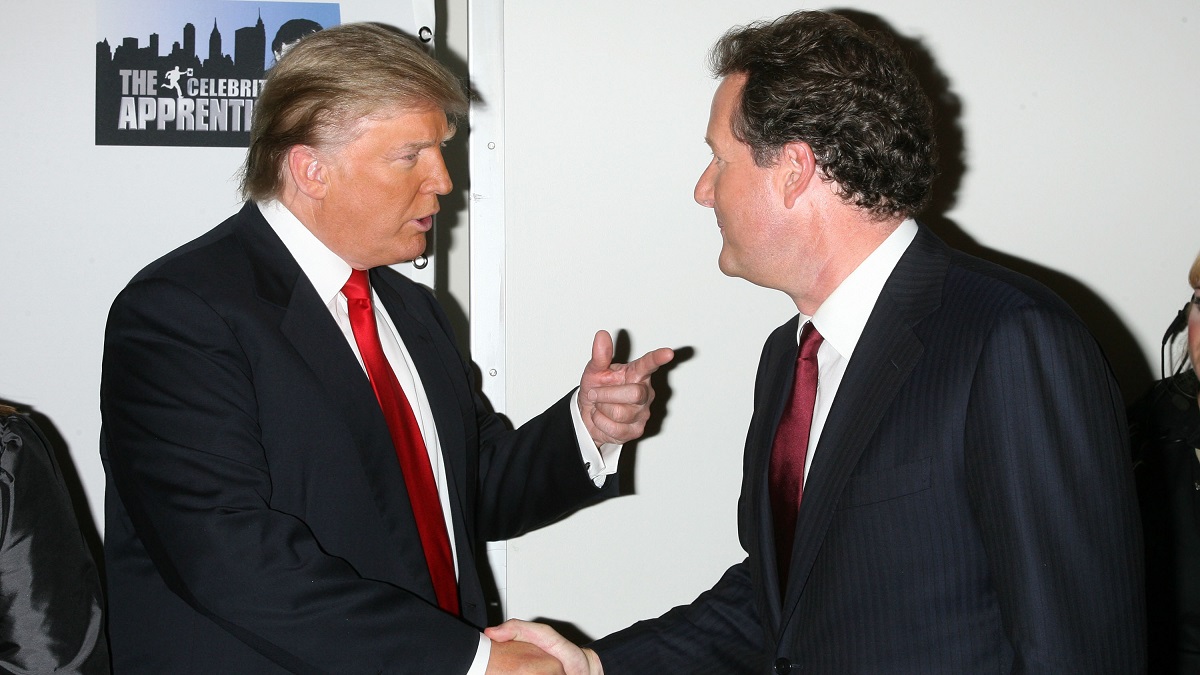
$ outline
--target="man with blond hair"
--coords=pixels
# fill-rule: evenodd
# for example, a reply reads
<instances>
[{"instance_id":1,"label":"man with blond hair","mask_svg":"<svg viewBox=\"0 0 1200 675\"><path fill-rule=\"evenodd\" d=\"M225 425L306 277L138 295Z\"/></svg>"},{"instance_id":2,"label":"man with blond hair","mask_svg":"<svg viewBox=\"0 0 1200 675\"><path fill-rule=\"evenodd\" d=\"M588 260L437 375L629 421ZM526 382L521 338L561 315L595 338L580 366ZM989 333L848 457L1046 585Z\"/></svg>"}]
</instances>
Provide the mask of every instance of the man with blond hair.
<instances>
[{"instance_id":1,"label":"man with blond hair","mask_svg":"<svg viewBox=\"0 0 1200 675\"><path fill-rule=\"evenodd\" d=\"M460 84L408 37L378 24L351 24L307 35L273 67L256 108L242 186L247 202L237 215L139 272L113 303L106 332L102 385L102 453L108 478L105 540L113 663L120 673L445 673L562 672L558 662L528 644L492 644L480 631L486 620L484 593L476 570L486 540L510 538L612 493L619 445L642 435L653 393L647 378L673 355L663 348L627 365L613 364L611 339L599 332L578 389L512 432L476 397L472 371L456 349L448 321L431 294L388 267L421 256L441 197L452 189L441 151L467 105Z\"/></svg>"}]
</instances>

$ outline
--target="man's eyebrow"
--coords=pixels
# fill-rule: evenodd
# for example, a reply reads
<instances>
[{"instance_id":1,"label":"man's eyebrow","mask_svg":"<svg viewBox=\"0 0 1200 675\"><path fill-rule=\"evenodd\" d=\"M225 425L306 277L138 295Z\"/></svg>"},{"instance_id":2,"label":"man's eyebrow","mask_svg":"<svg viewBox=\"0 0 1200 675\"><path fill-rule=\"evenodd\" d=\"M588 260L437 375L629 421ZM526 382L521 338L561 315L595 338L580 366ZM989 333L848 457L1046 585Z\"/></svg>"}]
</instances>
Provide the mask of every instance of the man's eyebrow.
<instances>
[{"instance_id":1,"label":"man's eyebrow","mask_svg":"<svg viewBox=\"0 0 1200 675\"><path fill-rule=\"evenodd\" d=\"M399 146L395 147L394 151L399 154L405 154L415 152L441 144L439 141L425 140L419 140L417 141L411 141Z\"/></svg>"},{"instance_id":2,"label":"man's eyebrow","mask_svg":"<svg viewBox=\"0 0 1200 675\"><path fill-rule=\"evenodd\" d=\"M439 140L425 139L411 141L394 148L393 152L398 155L413 153L449 142L455 136L456 130L452 128Z\"/></svg>"}]
</instances>

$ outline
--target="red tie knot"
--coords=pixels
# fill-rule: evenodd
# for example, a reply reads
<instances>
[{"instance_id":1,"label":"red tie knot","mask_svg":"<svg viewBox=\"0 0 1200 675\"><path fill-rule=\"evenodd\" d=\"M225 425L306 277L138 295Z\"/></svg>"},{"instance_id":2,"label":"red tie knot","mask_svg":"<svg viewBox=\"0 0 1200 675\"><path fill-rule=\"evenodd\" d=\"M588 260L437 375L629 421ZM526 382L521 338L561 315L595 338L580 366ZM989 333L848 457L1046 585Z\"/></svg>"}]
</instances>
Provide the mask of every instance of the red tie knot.
<instances>
[{"instance_id":1,"label":"red tie knot","mask_svg":"<svg viewBox=\"0 0 1200 675\"><path fill-rule=\"evenodd\" d=\"M370 285L368 275L365 270L353 269L349 278L343 286L342 291L348 301L356 302L360 303L365 302L369 303L370 293Z\"/></svg>"},{"instance_id":2,"label":"red tie knot","mask_svg":"<svg viewBox=\"0 0 1200 675\"><path fill-rule=\"evenodd\" d=\"M823 338L812 323L808 322L805 326L802 332L799 345L799 359L810 360L816 358L817 352L823 340Z\"/></svg>"}]
</instances>

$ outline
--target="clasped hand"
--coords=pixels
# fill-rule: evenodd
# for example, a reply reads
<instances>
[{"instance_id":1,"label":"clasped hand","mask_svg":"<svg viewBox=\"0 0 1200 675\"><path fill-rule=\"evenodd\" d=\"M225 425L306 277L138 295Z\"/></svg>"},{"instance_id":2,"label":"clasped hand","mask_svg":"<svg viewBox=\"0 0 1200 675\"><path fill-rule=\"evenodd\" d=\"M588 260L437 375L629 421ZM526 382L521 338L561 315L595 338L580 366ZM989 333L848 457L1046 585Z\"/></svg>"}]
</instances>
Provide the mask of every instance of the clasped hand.
<instances>
[{"instance_id":1,"label":"clasped hand","mask_svg":"<svg viewBox=\"0 0 1200 675\"><path fill-rule=\"evenodd\" d=\"M488 675L511 672L577 675L603 675L603 667L595 651L578 647L547 625L512 619L498 626L488 628L484 631L486 636L493 641L491 658L487 671Z\"/></svg>"}]
</instances>

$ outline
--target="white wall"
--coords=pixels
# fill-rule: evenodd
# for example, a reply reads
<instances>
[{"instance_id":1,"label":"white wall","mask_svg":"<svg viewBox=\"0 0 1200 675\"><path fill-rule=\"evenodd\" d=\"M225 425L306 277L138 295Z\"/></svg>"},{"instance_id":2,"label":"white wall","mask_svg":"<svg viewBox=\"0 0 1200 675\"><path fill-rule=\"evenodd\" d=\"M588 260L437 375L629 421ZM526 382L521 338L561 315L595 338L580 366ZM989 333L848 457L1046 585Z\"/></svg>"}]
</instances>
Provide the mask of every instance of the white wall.
<instances>
[{"instance_id":1,"label":"white wall","mask_svg":"<svg viewBox=\"0 0 1200 675\"><path fill-rule=\"evenodd\" d=\"M694 347L695 356L670 372L668 416L659 435L641 443L634 458L635 494L603 504L509 544L508 591L510 614L570 621L594 637L692 599L742 556L734 531L740 462L757 356L769 330L796 312L783 295L721 276L715 265L720 242L711 212L692 202L692 187L709 156L703 137L714 82L705 71L707 48L729 26L793 11L797 3L774 0L571 3L525 0L505 7L508 384L508 413L524 420L576 380L595 328L629 329L635 354L661 345ZM985 3L883 0L845 3L853 9L877 14L904 37L920 40L960 101L963 155L951 206L932 220L945 238L1039 276L1069 298L1101 338L1130 393L1145 385L1158 368L1158 343L1167 324L1188 295L1186 273L1199 248L1197 178L1200 41L1200 3L1174 0L1145 4L1049 0Z\"/></svg>"},{"instance_id":2,"label":"white wall","mask_svg":"<svg viewBox=\"0 0 1200 675\"><path fill-rule=\"evenodd\" d=\"M634 353L661 345L691 346L696 354L669 373L669 414L660 433L627 457L635 494L593 508L509 545L508 590L511 614L566 619L595 637L694 597L741 556L735 537L734 512L754 368L764 335L794 311L782 295L721 276L714 265L720 241L710 212L691 202L692 185L708 158L703 136L712 89L704 61L708 46L730 25L789 12L797 5L773 0L574 3L522 0L506 6L508 245L508 415L526 420L577 382L595 328L629 329ZM1136 386L1156 368L1158 339L1187 292L1185 272L1200 244L1197 228L1197 121L1200 4L1166 0L1147 5L1022 0L1002 5L895 0L852 4L879 15L905 36L922 39L961 101L966 164L942 232L1031 264L1073 295ZM7 206L0 220L0 283L5 299L0 328L0 398L34 406L54 424L68 447L98 521L104 477L96 455L100 351L104 319L112 298L139 267L218 222L237 207L234 174L243 154L237 149L95 147L92 139L95 3L49 0L13 5L0 37L0 146ZM451 245L445 281L458 305L466 308L465 201L460 190L444 214ZM438 1L449 59L465 63L466 0Z\"/></svg>"}]
</instances>

